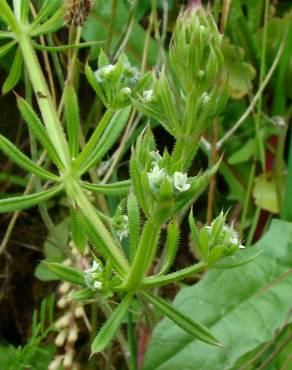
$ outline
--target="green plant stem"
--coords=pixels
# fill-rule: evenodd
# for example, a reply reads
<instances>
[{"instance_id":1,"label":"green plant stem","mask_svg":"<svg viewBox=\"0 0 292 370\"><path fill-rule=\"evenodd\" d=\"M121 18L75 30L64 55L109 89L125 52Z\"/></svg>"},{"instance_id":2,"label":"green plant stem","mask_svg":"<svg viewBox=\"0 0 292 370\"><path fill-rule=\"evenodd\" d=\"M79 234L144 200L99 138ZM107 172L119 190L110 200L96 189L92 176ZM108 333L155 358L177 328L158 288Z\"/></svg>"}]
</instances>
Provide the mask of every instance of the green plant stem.
<instances>
[{"instance_id":1,"label":"green plant stem","mask_svg":"<svg viewBox=\"0 0 292 370\"><path fill-rule=\"evenodd\" d=\"M266 53L267 37L267 33L268 17L270 1L269 0L265 0L264 26L263 31L262 44L261 57L260 68L259 85L259 89L264 79L266 67ZM258 100L256 118L255 123L256 139L259 157L263 170L265 169L265 153L264 144L261 138L260 131L261 114L262 108L262 94Z\"/></svg>"},{"instance_id":2,"label":"green plant stem","mask_svg":"<svg viewBox=\"0 0 292 370\"><path fill-rule=\"evenodd\" d=\"M82 189L80 185L73 179L68 178L65 182L65 188L72 201L75 202L80 209L84 217L88 220L95 231L98 235L98 237L106 250L107 250L107 257L110 261L113 268L117 273L123 277L129 272L129 266L127 261L121 250L112 238L109 232L102 222L98 216L96 211L94 207L87 198Z\"/></svg>"},{"instance_id":3,"label":"green plant stem","mask_svg":"<svg viewBox=\"0 0 292 370\"><path fill-rule=\"evenodd\" d=\"M130 355L130 370L137 370L137 350L136 346L135 333L133 319L132 314L129 310L128 315L128 339Z\"/></svg>"},{"instance_id":4,"label":"green plant stem","mask_svg":"<svg viewBox=\"0 0 292 370\"><path fill-rule=\"evenodd\" d=\"M16 34L26 67L28 71L33 88L36 94L37 99L47 131L65 167L68 167L70 162L69 157L69 152L68 147L63 130L52 101L51 95L44 77L31 41L29 37L26 33L22 31Z\"/></svg>"},{"instance_id":5,"label":"green plant stem","mask_svg":"<svg viewBox=\"0 0 292 370\"><path fill-rule=\"evenodd\" d=\"M244 230L247 213L249 205L252 188L254 181L256 165L255 159L254 159L252 164L248 181L247 189L245 195L243 210L240 223L239 233L242 234L243 230Z\"/></svg>"},{"instance_id":6,"label":"green plant stem","mask_svg":"<svg viewBox=\"0 0 292 370\"><path fill-rule=\"evenodd\" d=\"M158 222L148 219L145 224L141 238L139 243L137 249L129 275L126 282L126 288L133 291L137 289L140 285L143 278L146 274L154 258L157 245L160 233L161 226Z\"/></svg>"},{"instance_id":7,"label":"green plant stem","mask_svg":"<svg viewBox=\"0 0 292 370\"><path fill-rule=\"evenodd\" d=\"M253 240L254 235L259 218L261 209L258 205L257 207L254 216L251 228L250 229L247 239L246 246L250 246Z\"/></svg>"}]
</instances>

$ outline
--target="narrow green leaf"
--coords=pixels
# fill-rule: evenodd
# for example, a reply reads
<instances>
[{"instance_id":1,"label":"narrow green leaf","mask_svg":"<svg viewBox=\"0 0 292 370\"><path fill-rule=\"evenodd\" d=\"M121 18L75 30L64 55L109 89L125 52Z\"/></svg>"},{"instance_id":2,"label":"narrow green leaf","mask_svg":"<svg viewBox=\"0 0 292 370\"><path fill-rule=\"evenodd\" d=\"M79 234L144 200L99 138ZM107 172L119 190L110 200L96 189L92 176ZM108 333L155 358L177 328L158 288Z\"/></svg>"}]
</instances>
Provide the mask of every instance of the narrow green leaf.
<instances>
[{"instance_id":1,"label":"narrow green leaf","mask_svg":"<svg viewBox=\"0 0 292 370\"><path fill-rule=\"evenodd\" d=\"M130 245L130 261L133 261L136 250L136 249L138 245L140 234L140 216L138 204L135 195L131 192L128 197L127 208L128 221L129 225Z\"/></svg>"},{"instance_id":2,"label":"narrow green leaf","mask_svg":"<svg viewBox=\"0 0 292 370\"><path fill-rule=\"evenodd\" d=\"M79 148L80 123L79 116L79 109L77 97L73 86L67 85L65 93L65 112L67 128L67 132L68 136L70 153L73 158L76 158L78 154Z\"/></svg>"},{"instance_id":3,"label":"narrow green leaf","mask_svg":"<svg viewBox=\"0 0 292 370\"><path fill-rule=\"evenodd\" d=\"M86 238L84 233L82 229L78 218L80 217L75 209L71 208L71 227L72 237L74 244L80 253L83 253L86 247Z\"/></svg>"},{"instance_id":4,"label":"narrow green leaf","mask_svg":"<svg viewBox=\"0 0 292 370\"><path fill-rule=\"evenodd\" d=\"M85 283L84 276L83 272L77 270L73 268L65 266L59 263L47 263L43 261L48 267L51 271L61 279L77 285L86 286Z\"/></svg>"},{"instance_id":5,"label":"narrow green leaf","mask_svg":"<svg viewBox=\"0 0 292 370\"><path fill-rule=\"evenodd\" d=\"M211 345L220 346L222 347L222 345L211 333L206 327L194 321L177 310L167 302L161 298L155 296L147 292L143 291L140 293L145 296L149 302L177 325L190 334L196 338L202 341Z\"/></svg>"},{"instance_id":6,"label":"narrow green leaf","mask_svg":"<svg viewBox=\"0 0 292 370\"><path fill-rule=\"evenodd\" d=\"M83 214L82 221L82 225L87 236L90 241L96 249L98 253L107 258L111 263L112 267L119 275L124 276L125 276L125 272L117 261L115 255L108 244L106 244L100 235L92 220L88 218L85 214Z\"/></svg>"},{"instance_id":7,"label":"narrow green leaf","mask_svg":"<svg viewBox=\"0 0 292 370\"><path fill-rule=\"evenodd\" d=\"M63 21L62 19L64 12L63 6L56 11L54 15L45 22L39 26L34 28L35 29L31 31L31 37L35 37L44 34L51 32L55 32L55 31L63 26Z\"/></svg>"},{"instance_id":8,"label":"narrow green leaf","mask_svg":"<svg viewBox=\"0 0 292 370\"><path fill-rule=\"evenodd\" d=\"M166 253L164 257L164 259L159 275L165 274L173 264L176 254L178 245L179 237L179 228L177 223L174 219L169 225L167 231Z\"/></svg>"},{"instance_id":9,"label":"narrow green leaf","mask_svg":"<svg viewBox=\"0 0 292 370\"><path fill-rule=\"evenodd\" d=\"M106 98L104 94L102 89L96 79L94 73L88 64L87 66L86 64L85 70L85 74L89 83L105 107L107 107L107 103Z\"/></svg>"},{"instance_id":10,"label":"narrow green leaf","mask_svg":"<svg viewBox=\"0 0 292 370\"><path fill-rule=\"evenodd\" d=\"M30 4L29 0L22 0L21 3L21 11L20 18L22 23L26 23L27 21L28 16L29 12L29 2Z\"/></svg>"},{"instance_id":11,"label":"narrow green leaf","mask_svg":"<svg viewBox=\"0 0 292 370\"><path fill-rule=\"evenodd\" d=\"M0 213L11 212L28 208L32 207L51 198L57 194L63 189L63 185L62 184L44 191L29 195L24 195L10 198L0 199Z\"/></svg>"},{"instance_id":12,"label":"narrow green leaf","mask_svg":"<svg viewBox=\"0 0 292 370\"><path fill-rule=\"evenodd\" d=\"M126 285L129 290L133 290L138 289L144 276L146 275L150 267L153 262L158 244L160 234L161 230L161 225L157 222L153 221L152 219L148 219L144 225L142 235L136 250L131 269L126 282Z\"/></svg>"},{"instance_id":13,"label":"narrow green leaf","mask_svg":"<svg viewBox=\"0 0 292 370\"><path fill-rule=\"evenodd\" d=\"M144 278L142 282L142 286L146 288L153 288L155 287L167 285L175 282L180 281L188 277L191 277L205 270L207 266L205 262L200 262L192 266L188 267L185 268L169 274L160 276L158 275L147 277Z\"/></svg>"},{"instance_id":14,"label":"narrow green leaf","mask_svg":"<svg viewBox=\"0 0 292 370\"><path fill-rule=\"evenodd\" d=\"M58 0L45 0L42 5L41 8L36 16L33 21L31 25L33 26L31 27L35 27L35 25L39 24L43 19L47 18L51 15L55 8L58 2Z\"/></svg>"},{"instance_id":15,"label":"narrow green leaf","mask_svg":"<svg viewBox=\"0 0 292 370\"><path fill-rule=\"evenodd\" d=\"M54 310L55 298L55 294L51 294L48 301L48 314L49 322L52 323L53 323L54 319Z\"/></svg>"},{"instance_id":16,"label":"narrow green leaf","mask_svg":"<svg viewBox=\"0 0 292 370\"><path fill-rule=\"evenodd\" d=\"M33 173L46 180L56 181L60 181L60 178L56 176L48 171L43 169L31 160L19 150L7 139L1 135L0 136L0 148L12 161L16 163L21 167L28 171L28 172Z\"/></svg>"},{"instance_id":17,"label":"narrow green leaf","mask_svg":"<svg viewBox=\"0 0 292 370\"><path fill-rule=\"evenodd\" d=\"M8 53L11 49L16 44L16 40L13 40L0 47L0 58L1 58ZM1 40L1 36L0 38Z\"/></svg>"},{"instance_id":18,"label":"narrow green leaf","mask_svg":"<svg viewBox=\"0 0 292 370\"><path fill-rule=\"evenodd\" d=\"M41 303L40 316L40 329L41 333L44 333L45 328L46 314L47 303L46 299L43 299Z\"/></svg>"},{"instance_id":19,"label":"narrow green leaf","mask_svg":"<svg viewBox=\"0 0 292 370\"><path fill-rule=\"evenodd\" d=\"M72 298L75 300L81 300L79 301L91 299L95 294L94 290L93 290L90 288L87 288L80 290L76 292L72 295Z\"/></svg>"},{"instance_id":20,"label":"narrow green leaf","mask_svg":"<svg viewBox=\"0 0 292 370\"><path fill-rule=\"evenodd\" d=\"M9 38L13 38L14 37L13 33L10 32L0 31L0 40Z\"/></svg>"},{"instance_id":21,"label":"narrow green leaf","mask_svg":"<svg viewBox=\"0 0 292 370\"><path fill-rule=\"evenodd\" d=\"M71 44L59 46L48 46L39 44L35 42L33 44L35 49L38 50L50 52L61 52L74 49L80 49L88 47L102 43L102 42L95 41L91 41L89 42L79 43L75 44Z\"/></svg>"},{"instance_id":22,"label":"narrow green leaf","mask_svg":"<svg viewBox=\"0 0 292 370\"><path fill-rule=\"evenodd\" d=\"M21 77L23 61L20 49L17 49L14 58L9 74L2 87L2 93L3 95L7 93L13 89L16 85Z\"/></svg>"},{"instance_id":23,"label":"narrow green leaf","mask_svg":"<svg viewBox=\"0 0 292 370\"><path fill-rule=\"evenodd\" d=\"M96 164L96 162L103 158L105 154L109 151L116 141L124 128L128 120L131 109L129 105L128 107L118 110L114 115L110 121L99 141L93 149L91 154L88 160L81 169L81 172L84 173Z\"/></svg>"},{"instance_id":24,"label":"narrow green leaf","mask_svg":"<svg viewBox=\"0 0 292 370\"><path fill-rule=\"evenodd\" d=\"M112 314L110 318L106 322L97 335L94 340L92 344L91 349L92 353L96 353L100 352L106 348L110 343L116 334L127 312L131 302L132 298L132 294L128 293L123 299L119 305Z\"/></svg>"},{"instance_id":25,"label":"narrow green leaf","mask_svg":"<svg viewBox=\"0 0 292 370\"><path fill-rule=\"evenodd\" d=\"M84 165L87 163L89 157L96 146L101 137L109 123L113 115L113 113L111 110L107 110L104 114L91 136L74 163L74 168L79 169Z\"/></svg>"},{"instance_id":26,"label":"narrow green leaf","mask_svg":"<svg viewBox=\"0 0 292 370\"><path fill-rule=\"evenodd\" d=\"M128 194L131 184L131 180L123 180L125 181L114 182L116 183L104 184L93 184L85 182L81 182L82 187L88 190L96 192L102 194L112 196L124 196Z\"/></svg>"},{"instance_id":27,"label":"narrow green leaf","mask_svg":"<svg viewBox=\"0 0 292 370\"><path fill-rule=\"evenodd\" d=\"M24 120L28 125L34 135L39 141L47 152L51 159L56 165L60 170L64 169L64 166L53 144L49 138L43 125L37 115L29 104L21 97L17 96L17 101L18 107L22 116Z\"/></svg>"}]
</instances>

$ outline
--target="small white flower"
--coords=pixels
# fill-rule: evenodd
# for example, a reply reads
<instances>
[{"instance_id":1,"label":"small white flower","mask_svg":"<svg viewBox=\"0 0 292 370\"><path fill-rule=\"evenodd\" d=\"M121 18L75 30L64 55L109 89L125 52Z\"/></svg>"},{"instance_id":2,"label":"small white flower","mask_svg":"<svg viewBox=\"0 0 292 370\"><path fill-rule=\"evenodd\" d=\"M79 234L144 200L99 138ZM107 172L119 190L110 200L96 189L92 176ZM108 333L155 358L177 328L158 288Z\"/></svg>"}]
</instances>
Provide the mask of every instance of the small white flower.
<instances>
[{"instance_id":1,"label":"small white flower","mask_svg":"<svg viewBox=\"0 0 292 370\"><path fill-rule=\"evenodd\" d=\"M94 284L95 286L96 279L99 278L101 273L102 273L103 269L100 263L99 263L94 260L92 266L84 271L84 279L86 286L92 289L95 289Z\"/></svg>"},{"instance_id":2,"label":"small white flower","mask_svg":"<svg viewBox=\"0 0 292 370\"><path fill-rule=\"evenodd\" d=\"M94 74L96 79L99 83L103 83L108 76L115 70L116 66L117 65L108 64L110 65L108 65L97 70Z\"/></svg>"},{"instance_id":3,"label":"small white flower","mask_svg":"<svg viewBox=\"0 0 292 370\"><path fill-rule=\"evenodd\" d=\"M174 187L181 192L183 192L189 190L191 186L187 181L188 181L187 174L184 174L180 172L175 172L174 175L173 179Z\"/></svg>"},{"instance_id":4,"label":"small white flower","mask_svg":"<svg viewBox=\"0 0 292 370\"><path fill-rule=\"evenodd\" d=\"M153 89L148 89L150 90L145 90L143 93L143 99L144 99L149 102L153 100L154 96L153 91Z\"/></svg>"},{"instance_id":5,"label":"small white flower","mask_svg":"<svg viewBox=\"0 0 292 370\"><path fill-rule=\"evenodd\" d=\"M157 164L155 164L151 171L147 173L150 188L154 191L158 190L164 178L165 174L165 170L163 167L161 170Z\"/></svg>"},{"instance_id":6,"label":"small white flower","mask_svg":"<svg viewBox=\"0 0 292 370\"><path fill-rule=\"evenodd\" d=\"M102 286L102 282L98 281L95 281L94 284L94 289L99 290L101 290Z\"/></svg>"},{"instance_id":7,"label":"small white flower","mask_svg":"<svg viewBox=\"0 0 292 370\"><path fill-rule=\"evenodd\" d=\"M110 64L102 68L103 73L106 77L107 76L110 74L111 74L111 72L115 70L116 66L117 65Z\"/></svg>"},{"instance_id":8,"label":"small white flower","mask_svg":"<svg viewBox=\"0 0 292 370\"><path fill-rule=\"evenodd\" d=\"M121 241L125 238L127 238L129 234L129 230L125 228L126 229L118 229L116 232L117 236L119 240L120 241Z\"/></svg>"},{"instance_id":9,"label":"small white flower","mask_svg":"<svg viewBox=\"0 0 292 370\"><path fill-rule=\"evenodd\" d=\"M121 241L129 236L129 227L128 216L126 215L120 215L119 218L116 229L116 234L119 240L120 241Z\"/></svg>"},{"instance_id":10,"label":"small white flower","mask_svg":"<svg viewBox=\"0 0 292 370\"><path fill-rule=\"evenodd\" d=\"M97 262L94 260L92 264L92 267L89 268L84 271L84 273L89 273L102 272L103 270L101 264Z\"/></svg>"},{"instance_id":11,"label":"small white flower","mask_svg":"<svg viewBox=\"0 0 292 370\"><path fill-rule=\"evenodd\" d=\"M210 98L210 97L207 93L203 93L201 97L201 100L203 104L207 104L209 102Z\"/></svg>"},{"instance_id":12,"label":"small white flower","mask_svg":"<svg viewBox=\"0 0 292 370\"><path fill-rule=\"evenodd\" d=\"M122 88L121 92L126 95L130 95L132 91L131 88L127 87L123 87L125 88Z\"/></svg>"},{"instance_id":13,"label":"small white flower","mask_svg":"<svg viewBox=\"0 0 292 370\"><path fill-rule=\"evenodd\" d=\"M239 249L245 249L246 247L244 245L240 244L239 247Z\"/></svg>"}]
</instances>

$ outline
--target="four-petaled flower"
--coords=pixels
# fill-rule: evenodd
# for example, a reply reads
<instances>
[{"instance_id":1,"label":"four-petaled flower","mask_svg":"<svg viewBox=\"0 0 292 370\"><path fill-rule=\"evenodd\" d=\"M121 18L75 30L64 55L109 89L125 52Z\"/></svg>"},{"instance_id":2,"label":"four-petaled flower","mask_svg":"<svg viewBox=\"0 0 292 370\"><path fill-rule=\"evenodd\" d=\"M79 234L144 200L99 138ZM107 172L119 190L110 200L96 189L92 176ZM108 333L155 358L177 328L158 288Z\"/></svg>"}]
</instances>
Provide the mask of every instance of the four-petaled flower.
<instances>
[{"instance_id":1,"label":"four-petaled flower","mask_svg":"<svg viewBox=\"0 0 292 370\"><path fill-rule=\"evenodd\" d=\"M174 187L181 192L183 192L189 190L191 186L187 181L188 181L188 178L186 173L176 172L175 171L173 179Z\"/></svg>"}]
</instances>

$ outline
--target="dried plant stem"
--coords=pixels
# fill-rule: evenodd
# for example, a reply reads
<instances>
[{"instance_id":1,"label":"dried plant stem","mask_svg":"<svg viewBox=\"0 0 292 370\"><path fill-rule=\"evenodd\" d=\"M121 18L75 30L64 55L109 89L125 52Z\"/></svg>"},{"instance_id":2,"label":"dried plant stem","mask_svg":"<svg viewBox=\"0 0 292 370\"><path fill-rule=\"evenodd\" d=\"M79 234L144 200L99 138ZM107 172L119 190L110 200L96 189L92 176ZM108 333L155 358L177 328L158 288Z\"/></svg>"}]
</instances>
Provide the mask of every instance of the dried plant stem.
<instances>
[{"instance_id":1,"label":"dried plant stem","mask_svg":"<svg viewBox=\"0 0 292 370\"><path fill-rule=\"evenodd\" d=\"M259 89L255 95L252 101L247 109L244 113L234 125L224 136L221 140L218 141L217 145L217 149L220 149L223 144L232 136L246 119L253 111L258 101L269 82L279 63L281 59L282 54L284 50L285 44L285 39L281 44L279 48L276 56L271 67Z\"/></svg>"},{"instance_id":2,"label":"dried plant stem","mask_svg":"<svg viewBox=\"0 0 292 370\"><path fill-rule=\"evenodd\" d=\"M4 252L6 248L11 235L19 215L21 211L18 211L14 212L10 221L8 225L5 233L0 246L0 255ZM35 179L36 181L36 177L35 175L31 175L28 183L23 194L24 195L28 195L32 189L34 184ZM37 162L38 166L42 164L46 157L46 152L43 152Z\"/></svg>"}]
</instances>

